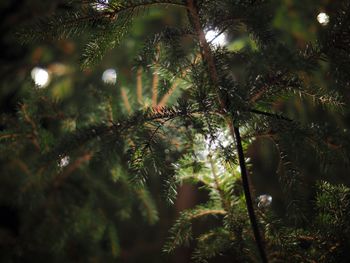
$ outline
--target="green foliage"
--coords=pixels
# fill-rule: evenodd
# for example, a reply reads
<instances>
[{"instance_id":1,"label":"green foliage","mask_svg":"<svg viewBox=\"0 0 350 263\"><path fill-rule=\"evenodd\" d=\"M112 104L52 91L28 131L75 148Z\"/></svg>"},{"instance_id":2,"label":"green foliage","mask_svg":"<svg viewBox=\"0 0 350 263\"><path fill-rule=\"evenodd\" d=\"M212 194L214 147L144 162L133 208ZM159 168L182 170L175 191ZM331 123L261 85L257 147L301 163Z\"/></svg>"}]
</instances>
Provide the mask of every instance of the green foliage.
<instances>
[{"instance_id":1,"label":"green foliage","mask_svg":"<svg viewBox=\"0 0 350 263\"><path fill-rule=\"evenodd\" d=\"M113 262L123 255L121 227L141 215L145 224L154 225L161 219L157 194L162 190L170 201L176 200L176 188L187 182L196 185L205 193L206 199L194 208L182 211L170 231L170 236L164 247L164 252L174 252L179 246L193 247L192 259L197 262L224 262L227 258L239 262L259 262L259 256L246 207L246 201L253 197L245 196L242 187L248 187L241 179L242 164L236 159L241 153L234 147L233 128L238 126L242 135L244 154L253 151L255 142L267 138L275 151L278 161L274 171L284 195L280 201L285 204L284 217L274 214L273 208L254 206L269 262L346 262L349 232L349 187L319 183L315 194L305 191L317 185L305 160L317 163L317 173L325 177L340 165L348 168L349 147L344 134L339 138L339 123L328 123L319 118L305 118L299 109L303 107L341 117L346 93L338 85L348 85L349 45L350 41L348 4L337 6L330 14L332 18L327 27L317 29L317 40L280 32L284 25L277 23L286 9L280 10L278 1L193 1L157 0L99 1L65 1L67 10L47 17L20 32L24 39L67 39L78 36L85 46L82 56L82 68L92 67L128 36L138 18L154 10L170 9L181 14L180 25L166 26L159 32L147 37L134 64L153 80L145 82L148 89L143 90L141 74L137 80L137 98L130 104L133 92L120 87L121 95L117 94L116 87L87 87L80 93L76 90L30 90L13 115L4 115L2 122L5 126L0 136L1 163L5 165L4 180L9 190L2 194L2 202L16 209L23 219L11 258L24 262L31 256L35 262L45 255L50 262ZM240 46L218 47L203 38L204 31L212 29L228 34L234 41L244 39ZM165 98L178 86L180 90L171 105L165 106L158 97L158 92ZM247 172L252 173L255 163L246 158ZM143 99L146 93L152 93L152 101ZM163 187L154 187L153 181L159 181ZM310 209L310 196L315 207Z\"/></svg>"},{"instance_id":2,"label":"green foliage","mask_svg":"<svg viewBox=\"0 0 350 263\"><path fill-rule=\"evenodd\" d=\"M334 186L326 182L321 182L319 185L319 191L316 197L316 207L318 214L316 220L317 224L322 230L331 235L342 236L348 236L349 232L349 227L347 223L349 218L349 212L348 208L350 205L350 189L344 185Z\"/></svg>"},{"instance_id":3,"label":"green foliage","mask_svg":"<svg viewBox=\"0 0 350 263\"><path fill-rule=\"evenodd\" d=\"M274 249L281 252L276 258L276 262L295 262L295 260L309 262L315 261L320 262L346 262L348 257L348 251L344 248L348 246L347 238L349 235L349 230L346 222L349 216L348 207L349 209L349 188L342 185L332 185L327 182L319 182L317 190L316 198L313 209L313 217L309 219L309 223L302 228L293 226L272 228L280 224L270 224L269 235L272 234L270 238ZM291 254L295 255L293 259L289 258Z\"/></svg>"}]
</instances>

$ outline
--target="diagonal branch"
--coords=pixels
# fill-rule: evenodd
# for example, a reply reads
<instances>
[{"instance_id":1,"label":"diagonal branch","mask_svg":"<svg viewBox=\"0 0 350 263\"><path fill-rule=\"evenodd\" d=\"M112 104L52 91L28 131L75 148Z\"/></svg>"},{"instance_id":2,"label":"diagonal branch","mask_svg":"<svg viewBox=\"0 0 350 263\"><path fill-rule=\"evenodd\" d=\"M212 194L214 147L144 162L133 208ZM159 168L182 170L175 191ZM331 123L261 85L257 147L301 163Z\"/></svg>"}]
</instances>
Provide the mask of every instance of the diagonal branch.
<instances>
[{"instance_id":1,"label":"diagonal branch","mask_svg":"<svg viewBox=\"0 0 350 263\"><path fill-rule=\"evenodd\" d=\"M21 107L21 111L22 111L25 122L26 122L31 126L32 130L31 136L32 142L35 147L39 152L41 148L40 146L39 139L39 134L37 126L33 120L32 120L27 111L27 106L26 104L22 104Z\"/></svg>"},{"instance_id":2,"label":"diagonal branch","mask_svg":"<svg viewBox=\"0 0 350 263\"><path fill-rule=\"evenodd\" d=\"M255 109L250 109L249 112L260 115L264 115L265 116L274 118L290 122L293 122L293 120L280 114L273 113L262 111Z\"/></svg>"},{"instance_id":3,"label":"diagonal branch","mask_svg":"<svg viewBox=\"0 0 350 263\"><path fill-rule=\"evenodd\" d=\"M243 185L247 207L248 213L250 220L255 239L260 255L261 259L263 263L268 263L262 239L259 232L257 220L255 214L249 186L245 163L244 154L240 135L238 127L234 127L232 118L226 115L225 119L230 131L232 137L236 139L236 145L239 156L239 160ZM187 0L188 15L190 20L195 28L200 46L202 55L203 61L207 63L208 71L211 83L215 88L217 94L217 98L222 112L226 112L228 108L218 89L219 85L219 80L213 56L209 45L205 38L205 35L201 24L199 15L195 0Z\"/></svg>"},{"instance_id":4,"label":"diagonal branch","mask_svg":"<svg viewBox=\"0 0 350 263\"><path fill-rule=\"evenodd\" d=\"M242 145L240 132L238 127L234 127L234 132L236 140L236 144L239 160L240 167L241 171L241 175L244 192L246 198L246 204L252 228L255 238L260 255L263 263L268 263L267 258L266 256L262 238L259 231L259 228L254 210L253 201L252 203L251 194L246 167L244 153Z\"/></svg>"},{"instance_id":5,"label":"diagonal branch","mask_svg":"<svg viewBox=\"0 0 350 263\"><path fill-rule=\"evenodd\" d=\"M169 90L162 98L158 104L157 107L164 107L168 101L171 96L174 92L178 86L178 84L179 80L177 80L179 79L175 80Z\"/></svg>"},{"instance_id":6,"label":"diagonal branch","mask_svg":"<svg viewBox=\"0 0 350 263\"><path fill-rule=\"evenodd\" d=\"M185 78L189 71L190 71L191 67L198 63L199 63L201 57L200 54L197 54L194 59L190 66L187 67L180 72L180 76L177 78L175 80L172 85L168 91L161 99L157 106L159 108L164 107L167 103L172 94L173 94L179 85L180 81Z\"/></svg>"}]
</instances>

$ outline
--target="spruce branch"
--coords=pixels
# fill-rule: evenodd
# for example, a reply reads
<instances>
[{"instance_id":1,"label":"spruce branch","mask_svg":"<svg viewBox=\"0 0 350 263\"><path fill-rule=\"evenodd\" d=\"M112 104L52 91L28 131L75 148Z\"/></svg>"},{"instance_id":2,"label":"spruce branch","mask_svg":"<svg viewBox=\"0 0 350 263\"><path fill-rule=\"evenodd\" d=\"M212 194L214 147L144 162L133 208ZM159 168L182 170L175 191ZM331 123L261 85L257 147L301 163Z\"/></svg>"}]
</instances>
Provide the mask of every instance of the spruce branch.
<instances>
[{"instance_id":1,"label":"spruce branch","mask_svg":"<svg viewBox=\"0 0 350 263\"><path fill-rule=\"evenodd\" d=\"M251 112L255 114L261 115L274 118L277 119L286 121L291 122L293 122L293 120L280 114L277 114L263 111L255 109L250 109L249 112Z\"/></svg>"},{"instance_id":2,"label":"spruce branch","mask_svg":"<svg viewBox=\"0 0 350 263\"><path fill-rule=\"evenodd\" d=\"M158 103L158 96L159 78L159 68L160 50L160 45L158 44L156 48L156 57L154 63L154 69L152 83L152 107L155 109Z\"/></svg>"},{"instance_id":3,"label":"spruce branch","mask_svg":"<svg viewBox=\"0 0 350 263\"><path fill-rule=\"evenodd\" d=\"M131 1L124 1L124 5L119 3L114 6L112 6L113 11L116 13L117 13L130 10L134 10L137 8L143 7L147 7L161 5L172 5L181 7L185 7L185 5L179 2L174 1L158 0L152 0L148 1L139 1L138 3L134 3Z\"/></svg>"},{"instance_id":4,"label":"spruce branch","mask_svg":"<svg viewBox=\"0 0 350 263\"><path fill-rule=\"evenodd\" d=\"M32 131L31 136L32 142L35 147L39 152L40 150L40 145L39 140L38 138L39 134L37 126L33 120L32 120L27 111L27 106L26 104L22 104L21 107L21 111L22 111L25 122L27 122L31 127Z\"/></svg>"},{"instance_id":5,"label":"spruce branch","mask_svg":"<svg viewBox=\"0 0 350 263\"><path fill-rule=\"evenodd\" d=\"M211 170L213 176L214 182L214 187L217 192L219 195L222 207L226 210L224 211L229 211L230 207L229 202L228 203L225 197L225 194L220 185L219 179L213 158L210 153L208 156L210 164Z\"/></svg>"},{"instance_id":6,"label":"spruce branch","mask_svg":"<svg viewBox=\"0 0 350 263\"><path fill-rule=\"evenodd\" d=\"M170 120L183 117L198 116L202 116L206 114L217 114L213 113L204 112L198 109L192 108L187 105L176 107L151 108L144 111L137 111L127 117L104 124L95 125L82 129L80 129L64 137L58 145L47 155L43 156L44 162L52 159L56 159L58 155L64 153L66 154L71 151L82 145L94 140L94 139L108 137L108 138L115 137L119 138L123 134L130 135L130 129L135 127L144 125L151 122L161 122L165 120Z\"/></svg>"},{"instance_id":7,"label":"spruce branch","mask_svg":"<svg viewBox=\"0 0 350 263\"><path fill-rule=\"evenodd\" d=\"M24 134L14 133L6 133L4 134L0 134L0 140L14 139L18 137L22 137L23 135ZM25 136L31 138L31 135L30 135Z\"/></svg>"},{"instance_id":8,"label":"spruce branch","mask_svg":"<svg viewBox=\"0 0 350 263\"><path fill-rule=\"evenodd\" d=\"M33 175L33 174L30 170L30 169L27 164L25 164L22 160L16 159L13 162L13 164L17 167L25 174L30 177L34 176Z\"/></svg>"},{"instance_id":9,"label":"spruce branch","mask_svg":"<svg viewBox=\"0 0 350 263\"><path fill-rule=\"evenodd\" d=\"M173 1L166 1L164 0L160 1L155 0L151 1L140 1L137 3L130 1L122 1L125 3L114 3L116 4L111 3L99 2L108 10L95 14L81 17L77 17L77 19L73 19L69 20L64 23L66 25L75 25L81 22L86 22L86 20L95 20L99 18L110 18L117 19L119 14L127 12L131 12L133 13L136 9L149 7L159 5L171 5L183 7L184 5L180 3ZM90 0L82 2L84 4L96 4L96 0Z\"/></svg>"},{"instance_id":10,"label":"spruce branch","mask_svg":"<svg viewBox=\"0 0 350 263\"><path fill-rule=\"evenodd\" d=\"M181 213L180 217L170 230L171 235L169 239L166 243L164 247L164 252L171 252L175 250L179 246L184 244L187 245L192 238L191 233L192 235L192 221L201 218L209 216L224 216L228 213L224 210L213 207L212 208L210 204L205 206L198 206L192 209L187 210Z\"/></svg>"},{"instance_id":11,"label":"spruce branch","mask_svg":"<svg viewBox=\"0 0 350 263\"><path fill-rule=\"evenodd\" d=\"M177 80L179 79L175 80L168 91L162 98L158 104L157 107L164 107L168 101L171 96L174 92L178 86L179 80Z\"/></svg>"},{"instance_id":12,"label":"spruce branch","mask_svg":"<svg viewBox=\"0 0 350 263\"><path fill-rule=\"evenodd\" d=\"M197 54L194 59L192 63L191 61L191 65L187 66L186 68L182 69L179 75L180 76L176 78L170 88L167 92L161 99L157 106L158 107L164 107L168 101L171 96L175 91L179 85L180 81L185 78L193 67L201 61L201 55L199 54Z\"/></svg>"},{"instance_id":13,"label":"spruce branch","mask_svg":"<svg viewBox=\"0 0 350 263\"><path fill-rule=\"evenodd\" d=\"M248 212L252 227L255 238L261 258L263 263L267 263L268 261L266 256L262 238L259 231L259 227L258 224L254 210L254 206L251 197L251 192L250 192L248 176L246 168L244 153L242 145L240 132L238 127L234 127L234 131L235 135L236 143L238 154L242 180L246 203Z\"/></svg>"},{"instance_id":14,"label":"spruce branch","mask_svg":"<svg viewBox=\"0 0 350 263\"><path fill-rule=\"evenodd\" d=\"M211 82L214 87L217 94L217 98L222 112L227 112L228 108L218 89L219 87L219 80L217 70L215 65L214 58L211 52L209 44L206 39L200 20L198 9L195 0L187 0L188 13L190 21L192 22L195 28L201 50L203 60L207 63L208 70ZM247 175L243 150L239 129L233 125L233 121L230 117L226 117L226 122L231 133L231 136L236 139L236 144L239 155L239 161L241 169L241 173L247 208L250 220L255 238L262 262L267 263L268 262L265 251L261 236L260 235L252 201Z\"/></svg>"}]
</instances>

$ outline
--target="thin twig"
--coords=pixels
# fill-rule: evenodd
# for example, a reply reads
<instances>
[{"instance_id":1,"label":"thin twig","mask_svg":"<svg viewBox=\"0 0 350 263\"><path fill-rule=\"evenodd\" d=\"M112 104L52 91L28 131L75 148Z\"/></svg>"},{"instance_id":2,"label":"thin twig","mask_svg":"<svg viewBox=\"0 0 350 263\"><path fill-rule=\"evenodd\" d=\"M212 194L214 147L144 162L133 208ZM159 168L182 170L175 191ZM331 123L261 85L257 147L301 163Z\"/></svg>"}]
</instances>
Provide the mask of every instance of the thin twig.
<instances>
[{"instance_id":1,"label":"thin twig","mask_svg":"<svg viewBox=\"0 0 350 263\"><path fill-rule=\"evenodd\" d=\"M121 88L121 93L124 105L125 105L125 108L129 114L130 114L132 110L131 107L128 96L127 97L127 93L125 89L123 88Z\"/></svg>"},{"instance_id":2,"label":"thin twig","mask_svg":"<svg viewBox=\"0 0 350 263\"><path fill-rule=\"evenodd\" d=\"M201 56L200 54L197 54L194 59L190 66L187 67L180 72L180 76L177 78L175 80L172 85L168 91L162 98L158 104L157 107L164 107L168 101L171 96L177 88L181 79L184 79L188 73L192 66L193 67L198 63L199 63Z\"/></svg>"},{"instance_id":3,"label":"thin twig","mask_svg":"<svg viewBox=\"0 0 350 263\"><path fill-rule=\"evenodd\" d=\"M23 111L24 120L31 126L32 130L32 137L31 135L33 145L34 145L37 150L40 151L40 144L38 138L39 135L37 127L33 120L30 117L26 109L27 107L27 105L26 104L22 104L21 107L22 113Z\"/></svg>"},{"instance_id":4,"label":"thin twig","mask_svg":"<svg viewBox=\"0 0 350 263\"><path fill-rule=\"evenodd\" d=\"M112 103L111 99L108 100L107 111L107 118L109 123L112 124L114 119L113 116L113 110Z\"/></svg>"},{"instance_id":5,"label":"thin twig","mask_svg":"<svg viewBox=\"0 0 350 263\"><path fill-rule=\"evenodd\" d=\"M208 209L210 210L205 210L195 214L191 216L191 219L194 219L199 218L203 216L210 215L216 215L214 214L221 215L225 215L228 213L224 210L218 209Z\"/></svg>"},{"instance_id":6,"label":"thin twig","mask_svg":"<svg viewBox=\"0 0 350 263\"><path fill-rule=\"evenodd\" d=\"M156 58L154 64L154 68L152 84L152 107L155 108L157 107L158 94L159 80L159 72L158 74L159 66L160 47L161 46L157 45L156 50Z\"/></svg>"},{"instance_id":7,"label":"thin twig","mask_svg":"<svg viewBox=\"0 0 350 263\"><path fill-rule=\"evenodd\" d=\"M142 84L142 69L140 66L137 71L137 99L139 104L141 105L143 104L142 89L143 89Z\"/></svg>"},{"instance_id":8,"label":"thin twig","mask_svg":"<svg viewBox=\"0 0 350 263\"><path fill-rule=\"evenodd\" d=\"M0 140L3 139L12 139L17 137L24 136L21 134L4 134L0 135Z\"/></svg>"},{"instance_id":9,"label":"thin twig","mask_svg":"<svg viewBox=\"0 0 350 263\"><path fill-rule=\"evenodd\" d=\"M214 162L211 154L208 155L208 156L214 181L214 187L217 192L218 193L221 200L221 204L224 209L228 212L230 207L229 204L230 203L226 200L224 191L221 189L219 181L219 177L216 171L215 163Z\"/></svg>"},{"instance_id":10,"label":"thin twig","mask_svg":"<svg viewBox=\"0 0 350 263\"><path fill-rule=\"evenodd\" d=\"M293 122L293 120L289 118L282 115L277 114L268 112L266 112L254 109L253 109L248 110L252 113L253 113L266 116L268 117L272 117L278 119L284 120L289 122Z\"/></svg>"},{"instance_id":11,"label":"thin twig","mask_svg":"<svg viewBox=\"0 0 350 263\"><path fill-rule=\"evenodd\" d=\"M178 85L179 80L177 80L179 79L175 80L167 93L163 96L161 100L158 104L157 107L164 107L168 101L169 99L176 89Z\"/></svg>"}]
</instances>

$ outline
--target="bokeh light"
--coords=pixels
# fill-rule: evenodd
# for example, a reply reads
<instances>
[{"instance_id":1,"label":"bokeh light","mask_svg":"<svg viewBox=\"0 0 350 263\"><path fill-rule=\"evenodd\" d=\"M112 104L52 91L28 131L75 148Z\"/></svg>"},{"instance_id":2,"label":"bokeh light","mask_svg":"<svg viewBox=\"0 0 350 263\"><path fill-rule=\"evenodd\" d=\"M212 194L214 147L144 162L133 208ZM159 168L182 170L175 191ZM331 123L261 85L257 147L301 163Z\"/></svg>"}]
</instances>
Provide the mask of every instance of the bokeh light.
<instances>
[{"instance_id":1,"label":"bokeh light","mask_svg":"<svg viewBox=\"0 0 350 263\"><path fill-rule=\"evenodd\" d=\"M206 32L205 35L206 40L212 44L218 46L223 46L227 44L227 41L226 36L224 33L217 30L210 30Z\"/></svg>"},{"instance_id":2,"label":"bokeh light","mask_svg":"<svg viewBox=\"0 0 350 263\"><path fill-rule=\"evenodd\" d=\"M117 73L115 69L108 69L104 71L102 75L102 81L106 84L115 84L117 80Z\"/></svg>"},{"instance_id":3,"label":"bokeh light","mask_svg":"<svg viewBox=\"0 0 350 263\"><path fill-rule=\"evenodd\" d=\"M326 13L322 12L317 15L317 19L320 24L324 26L328 24L329 22L329 17Z\"/></svg>"},{"instance_id":4,"label":"bokeh light","mask_svg":"<svg viewBox=\"0 0 350 263\"><path fill-rule=\"evenodd\" d=\"M31 72L31 76L36 86L40 87L38 88L43 88L48 86L50 82L50 76L49 72L45 69L38 67L34 67Z\"/></svg>"},{"instance_id":5,"label":"bokeh light","mask_svg":"<svg viewBox=\"0 0 350 263\"><path fill-rule=\"evenodd\" d=\"M96 3L93 3L92 6L95 10L99 11L103 11L107 9L108 8L109 0L97 0Z\"/></svg>"},{"instance_id":6,"label":"bokeh light","mask_svg":"<svg viewBox=\"0 0 350 263\"><path fill-rule=\"evenodd\" d=\"M264 195L260 195L257 199L258 199L258 207L261 208L270 206L272 202L272 196L267 194L262 194Z\"/></svg>"},{"instance_id":7,"label":"bokeh light","mask_svg":"<svg viewBox=\"0 0 350 263\"><path fill-rule=\"evenodd\" d=\"M65 156L61 158L58 164L59 167L62 168L66 167L70 162L70 158L69 156Z\"/></svg>"}]
</instances>

